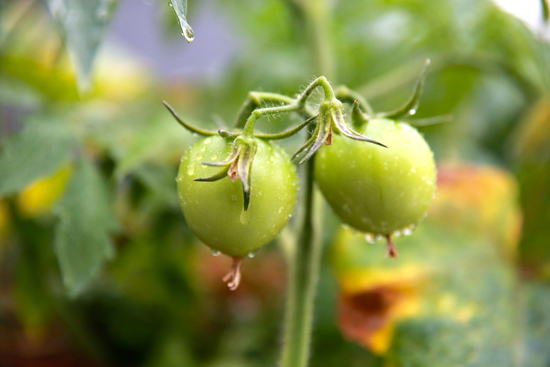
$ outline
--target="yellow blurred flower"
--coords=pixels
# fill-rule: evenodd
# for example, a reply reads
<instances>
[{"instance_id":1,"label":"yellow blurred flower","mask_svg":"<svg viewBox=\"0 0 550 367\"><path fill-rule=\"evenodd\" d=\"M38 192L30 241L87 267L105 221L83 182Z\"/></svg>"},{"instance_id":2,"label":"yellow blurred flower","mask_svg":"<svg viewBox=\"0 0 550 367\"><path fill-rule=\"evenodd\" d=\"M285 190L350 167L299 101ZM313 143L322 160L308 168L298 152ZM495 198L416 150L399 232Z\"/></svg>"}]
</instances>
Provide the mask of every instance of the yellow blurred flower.
<instances>
[{"instance_id":1,"label":"yellow blurred flower","mask_svg":"<svg viewBox=\"0 0 550 367\"><path fill-rule=\"evenodd\" d=\"M37 180L22 191L18 196L17 201L18 207L22 215L29 217L35 217L48 212L61 196L69 179L71 171L71 167L67 165L59 170L54 174L52 176Z\"/></svg>"}]
</instances>

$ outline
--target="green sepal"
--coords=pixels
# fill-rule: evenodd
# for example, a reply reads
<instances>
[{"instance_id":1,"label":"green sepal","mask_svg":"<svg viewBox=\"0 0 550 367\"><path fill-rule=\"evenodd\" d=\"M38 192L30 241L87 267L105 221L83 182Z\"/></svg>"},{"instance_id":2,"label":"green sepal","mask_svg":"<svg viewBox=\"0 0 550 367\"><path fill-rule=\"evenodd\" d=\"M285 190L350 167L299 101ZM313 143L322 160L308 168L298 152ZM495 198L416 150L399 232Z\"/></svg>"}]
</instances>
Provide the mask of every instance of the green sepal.
<instances>
[{"instance_id":1,"label":"green sepal","mask_svg":"<svg viewBox=\"0 0 550 367\"><path fill-rule=\"evenodd\" d=\"M338 87L335 93L337 99L343 102L346 102L352 104L358 104L358 108L369 116L369 117L374 115L374 110L364 97L358 93L350 89L346 86L343 85Z\"/></svg>"},{"instance_id":2,"label":"green sepal","mask_svg":"<svg viewBox=\"0 0 550 367\"><path fill-rule=\"evenodd\" d=\"M418 106L421 95L423 90L426 71L430 63L430 59L427 59L421 72L419 76L416 81L413 93L407 102L401 107L394 111L385 113L378 114L376 117L381 118L398 119L406 115L414 115Z\"/></svg>"},{"instance_id":3,"label":"green sepal","mask_svg":"<svg viewBox=\"0 0 550 367\"><path fill-rule=\"evenodd\" d=\"M326 120L326 114L322 114L322 118L320 114L314 131L309 139L304 145L299 148L297 152L293 155L291 159L293 160L297 158L305 151L310 151L311 149L318 137L322 128L322 125L327 124L322 121L322 120ZM304 162L302 158L299 163L300 165Z\"/></svg>"},{"instance_id":4,"label":"green sepal","mask_svg":"<svg viewBox=\"0 0 550 367\"><path fill-rule=\"evenodd\" d=\"M334 123L337 130L338 131L345 136L352 139L371 143L387 148L386 145L374 139L364 136L349 128L345 122L341 110L333 108L331 111L331 118Z\"/></svg>"},{"instance_id":5,"label":"green sepal","mask_svg":"<svg viewBox=\"0 0 550 367\"><path fill-rule=\"evenodd\" d=\"M236 160L240 153L241 149L241 145L237 143L237 140L236 140L231 151L229 155L226 159L222 161L212 162L204 161L200 163L207 166L228 166L230 165Z\"/></svg>"},{"instance_id":6,"label":"green sepal","mask_svg":"<svg viewBox=\"0 0 550 367\"><path fill-rule=\"evenodd\" d=\"M305 127L314 121L318 116L319 115L316 115L311 117L298 126L281 133L275 134L269 134L255 133L255 137L258 138L269 140L277 140L284 139L290 137L294 135L300 131Z\"/></svg>"},{"instance_id":7,"label":"green sepal","mask_svg":"<svg viewBox=\"0 0 550 367\"><path fill-rule=\"evenodd\" d=\"M252 143L246 144L243 148L241 153L237 160L237 170L240 181L241 180L243 192L244 204L244 210L247 211L250 204L251 184L251 175L252 165L257 149L257 143L252 140Z\"/></svg>"},{"instance_id":8,"label":"green sepal","mask_svg":"<svg viewBox=\"0 0 550 367\"><path fill-rule=\"evenodd\" d=\"M324 122L320 125L314 140L313 143L303 158L299 162L300 165L304 163L310 159L321 147L327 140L332 132L331 129L332 125L331 121L330 112L327 111L325 114Z\"/></svg>"},{"instance_id":9,"label":"green sepal","mask_svg":"<svg viewBox=\"0 0 550 367\"><path fill-rule=\"evenodd\" d=\"M203 182L214 182L222 179L226 177L228 173L230 166L228 165L219 172L211 176L203 178L198 178L194 179L194 181Z\"/></svg>"},{"instance_id":10,"label":"green sepal","mask_svg":"<svg viewBox=\"0 0 550 367\"><path fill-rule=\"evenodd\" d=\"M355 100L352 105L351 112L351 118L352 124L355 129L361 128L363 125L369 121L366 117L362 112L360 108L360 106L357 100Z\"/></svg>"},{"instance_id":11,"label":"green sepal","mask_svg":"<svg viewBox=\"0 0 550 367\"><path fill-rule=\"evenodd\" d=\"M192 133L204 136L213 136L218 135L218 132L214 131L207 130L195 127L183 121L175 111L166 101L161 101L173 116L181 125Z\"/></svg>"}]
</instances>

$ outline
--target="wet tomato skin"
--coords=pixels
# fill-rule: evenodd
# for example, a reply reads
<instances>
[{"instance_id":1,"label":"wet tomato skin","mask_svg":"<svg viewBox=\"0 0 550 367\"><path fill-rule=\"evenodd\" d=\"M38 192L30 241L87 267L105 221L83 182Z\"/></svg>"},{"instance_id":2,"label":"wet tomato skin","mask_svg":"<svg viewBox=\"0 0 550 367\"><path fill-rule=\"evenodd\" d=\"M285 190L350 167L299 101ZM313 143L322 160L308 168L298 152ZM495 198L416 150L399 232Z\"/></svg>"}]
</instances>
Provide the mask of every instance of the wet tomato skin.
<instances>
[{"instance_id":1,"label":"wet tomato skin","mask_svg":"<svg viewBox=\"0 0 550 367\"><path fill-rule=\"evenodd\" d=\"M385 143L388 148L349 139L335 135L333 144L322 148L317 155L315 165L315 177L324 196L334 211L343 222L358 230L368 233L386 235L414 226L426 213L435 191L436 183L436 169L432 151L420 133L413 127L405 123L386 119L370 120L359 132L369 137Z\"/></svg>"},{"instance_id":2,"label":"wet tomato skin","mask_svg":"<svg viewBox=\"0 0 550 367\"><path fill-rule=\"evenodd\" d=\"M196 236L205 244L213 249L234 257L243 257L259 249L277 236L284 227L293 213L296 201L298 181L296 169L282 148L259 139L257 152L253 162L251 173L251 196L249 209L244 212L243 193L240 180L233 182L227 177L215 182L198 182L193 180L197 178L209 177L220 171L221 167L202 166L202 161L221 161L229 155L232 143L218 136L203 139L191 147L182 157L177 178L177 183L181 207L187 223Z\"/></svg>"}]
</instances>

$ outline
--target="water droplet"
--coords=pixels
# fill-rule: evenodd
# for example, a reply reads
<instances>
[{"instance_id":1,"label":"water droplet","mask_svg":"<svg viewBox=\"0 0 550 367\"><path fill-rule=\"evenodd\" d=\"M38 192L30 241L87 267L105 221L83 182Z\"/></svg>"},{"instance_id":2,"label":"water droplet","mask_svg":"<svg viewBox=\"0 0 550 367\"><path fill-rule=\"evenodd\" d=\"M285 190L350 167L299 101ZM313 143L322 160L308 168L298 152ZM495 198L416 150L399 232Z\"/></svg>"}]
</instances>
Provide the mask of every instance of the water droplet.
<instances>
[{"instance_id":1,"label":"water droplet","mask_svg":"<svg viewBox=\"0 0 550 367\"><path fill-rule=\"evenodd\" d=\"M196 157L197 160L199 160L203 159L203 155L202 154L198 154Z\"/></svg>"},{"instance_id":2,"label":"water droplet","mask_svg":"<svg viewBox=\"0 0 550 367\"><path fill-rule=\"evenodd\" d=\"M250 258L254 258L256 255L256 253L252 252L251 252L247 254L247 257Z\"/></svg>"},{"instance_id":3,"label":"water droplet","mask_svg":"<svg viewBox=\"0 0 550 367\"><path fill-rule=\"evenodd\" d=\"M369 233L368 232L365 236L366 240L369 244L375 244L375 236L373 234Z\"/></svg>"},{"instance_id":4,"label":"water droplet","mask_svg":"<svg viewBox=\"0 0 550 367\"><path fill-rule=\"evenodd\" d=\"M414 225L410 225L412 226L405 227L402 231L403 235L408 236L412 235L414 227Z\"/></svg>"},{"instance_id":5,"label":"water droplet","mask_svg":"<svg viewBox=\"0 0 550 367\"><path fill-rule=\"evenodd\" d=\"M211 160L216 161L214 160L218 159L218 155L216 154L214 154L211 158Z\"/></svg>"},{"instance_id":6,"label":"water droplet","mask_svg":"<svg viewBox=\"0 0 550 367\"><path fill-rule=\"evenodd\" d=\"M206 138L203 143L205 145L209 144L211 142L211 138Z\"/></svg>"},{"instance_id":7,"label":"water droplet","mask_svg":"<svg viewBox=\"0 0 550 367\"><path fill-rule=\"evenodd\" d=\"M409 111L409 115L411 115L411 116L416 114L417 110L416 109L412 109Z\"/></svg>"},{"instance_id":8,"label":"water droplet","mask_svg":"<svg viewBox=\"0 0 550 367\"><path fill-rule=\"evenodd\" d=\"M289 214L289 218L291 218L293 215L294 214Z\"/></svg>"},{"instance_id":9,"label":"water droplet","mask_svg":"<svg viewBox=\"0 0 550 367\"><path fill-rule=\"evenodd\" d=\"M278 213L282 213L284 209L284 207L280 207L278 211Z\"/></svg>"},{"instance_id":10,"label":"water droplet","mask_svg":"<svg viewBox=\"0 0 550 367\"><path fill-rule=\"evenodd\" d=\"M193 175L195 170L195 164L194 162L192 163L188 166L187 172L189 175Z\"/></svg>"},{"instance_id":11,"label":"water droplet","mask_svg":"<svg viewBox=\"0 0 550 367\"><path fill-rule=\"evenodd\" d=\"M210 250L212 255L215 256L215 257L220 255L222 253L218 250L216 250L212 248Z\"/></svg>"},{"instance_id":12,"label":"water droplet","mask_svg":"<svg viewBox=\"0 0 550 367\"><path fill-rule=\"evenodd\" d=\"M375 240L378 241L382 240L383 239L383 235L379 234L375 236Z\"/></svg>"},{"instance_id":13,"label":"water droplet","mask_svg":"<svg viewBox=\"0 0 550 367\"><path fill-rule=\"evenodd\" d=\"M201 152L204 152L206 149L206 147L202 147L201 150Z\"/></svg>"},{"instance_id":14,"label":"water droplet","mask_svg":"<svg viewBox=\"0 0 550 367\"><path fill-rule=\"evenodd\" d=\"M250 215L249 211L242 210L240 217L240 222L243 224L248 224L250 221Z\"/></svg>"},{"instance_id":15,"label":"water droplet","mask_svg":"<svg viewBox=\"0 0 550 367\"><path fill-rule=\"evenodd\" d=\"M401 232L397 230L397 232L396 230L393 234L394 237L399 237L403 234Z\"/></svg>"},{"instance_id":16,"label":"water droplet","mask_svg":"<svg viewBox=\"0 0 550 367\"><path fill-rule=\"evenodd\" d=\"M346 224L343 223L342 226L344 229L349 230L350 228L350 226Z\"/></svg>"},{"instance_id":17,"label":"water droplet","mask_svg":"<svg viewBox=\"0 0 550 367\"><path fill-rule=\"evenodd\" d=\"M182 34L188 42L189 43L193 41L195 36L194 32L191 27L187 24L184 29L183 33Z\"/></svg>"},{"instance_id":18,"label":"water droplet","mask_svg":"<svg viewBox=\"0 0 550 367\"><path fill-rule=\"evenodd\" d=\"M271 162L276 162L277 160L277 158L275 156L271 156L270 159Z\"/></svg>"}]
</instances>

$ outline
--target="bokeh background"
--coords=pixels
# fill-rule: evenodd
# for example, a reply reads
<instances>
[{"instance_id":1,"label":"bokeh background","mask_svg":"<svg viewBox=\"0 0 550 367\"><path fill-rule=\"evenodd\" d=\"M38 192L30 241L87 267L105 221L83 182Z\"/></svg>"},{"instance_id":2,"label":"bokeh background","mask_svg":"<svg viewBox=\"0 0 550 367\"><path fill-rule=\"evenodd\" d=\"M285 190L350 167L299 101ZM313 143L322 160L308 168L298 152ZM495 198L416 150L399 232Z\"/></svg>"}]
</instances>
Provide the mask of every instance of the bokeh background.
<instances>
[{"instance_id":1,"label":"bokeh background","mask_svg":"<svg viewBox=\"0 0 550 367\"><path fill-rule=\"evenodd\" d=\"M260 0L190 1L188 19L197 37L189 45L181 35L176 16L166 0L80 1L0 0L0 366L163 366L250 367L276 365L281 341L286 282L284 236L245 262L243 283L237 292L229 292L221 280L231 260L215 256L193 236L179 210L174 178L181 155L197 138L180 128L160 103L166 99L188 122L211 128L231 126L249 90L260 90L295 95L317 74L299 0ZM365 96L377 111L393 110L406 100L426 58L432 60L416 119L451 114L453 121L419 128L434 150L439 169L437 194L429 214L412 235L396 239L401 255L395 262L384 258L384 243L368 244L363 236L343 227L327 206L324 211L324 255L316 307L311 366L394 367L505 366L550 367L550 62L548 10L544 1L448 0L331 0L328 39L333 66L329 76L335 86L344 84ZM279 120L260 121L259 129L277 132L300 120L287 115ZM63 22L73 11L94 12L82 4L103 5L92 21ZM291 153L303 136L282 143ZM90 64L92 72L89 79L81 66ZM505 10L515 11L526 23Z\"/></svg>"}]
</instances>

